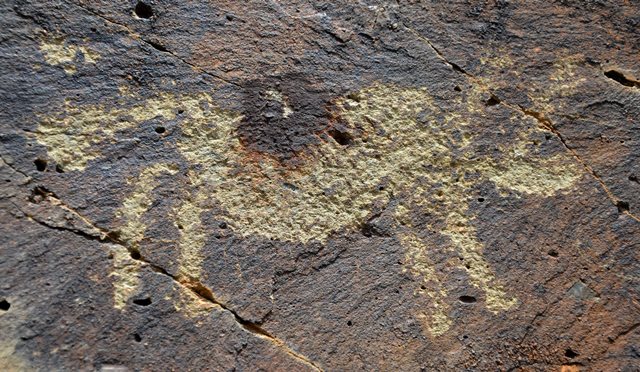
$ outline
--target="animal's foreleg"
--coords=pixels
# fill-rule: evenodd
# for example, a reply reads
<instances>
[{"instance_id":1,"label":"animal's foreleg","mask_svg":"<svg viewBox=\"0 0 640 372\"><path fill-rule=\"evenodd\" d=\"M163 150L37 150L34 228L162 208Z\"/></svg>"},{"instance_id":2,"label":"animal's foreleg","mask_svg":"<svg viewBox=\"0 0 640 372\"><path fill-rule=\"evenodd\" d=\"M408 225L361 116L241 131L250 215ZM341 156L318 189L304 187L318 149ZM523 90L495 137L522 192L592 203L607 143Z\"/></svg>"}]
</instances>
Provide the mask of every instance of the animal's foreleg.
<instances>
[{"instance_id":1,"label":"animal's foreleg","mask_svg":"<svg viewBox=\"0 0 640 372\"><path fill-rule=\"evenodd\" d=\"M190 194L180 207L176 209L176 213L175 224L178 228L180 232L179 251L179 267L178 271L179 279L187 282L200 280L203 259L202 250L206 242L206 234L201 219L201 215L204 211L202 204L207 199L203 187L200 187Z\"/></svg>"},{"instance_id":2,"label":"animal's foreleg","mask_svg":"<svg viewBox=\"0 0 640 372\"><path fill-rule=\"evenodd\" d=\"M176 165L164 163L158 163L145 168L134 181L130 182L133 186L133 191L124 199L122 207L116 213L116 217L120 218L121 224L117 231L120 239L130 251L137 252L139 248L139 243L144 237L146 226L143 220L144 214L149 210L153 201L150 196L152 192L160 183L159 177L163 174L175 174L178 169ZM124 308L130 296L134 294L139 286L139 278L138 271L141 266L139 262L132 259L127 253L116 250L114 256L114 264L115 268L111 275L115 278L114 283L114 306L120 309Z\"/></svg>"}]
</instances>

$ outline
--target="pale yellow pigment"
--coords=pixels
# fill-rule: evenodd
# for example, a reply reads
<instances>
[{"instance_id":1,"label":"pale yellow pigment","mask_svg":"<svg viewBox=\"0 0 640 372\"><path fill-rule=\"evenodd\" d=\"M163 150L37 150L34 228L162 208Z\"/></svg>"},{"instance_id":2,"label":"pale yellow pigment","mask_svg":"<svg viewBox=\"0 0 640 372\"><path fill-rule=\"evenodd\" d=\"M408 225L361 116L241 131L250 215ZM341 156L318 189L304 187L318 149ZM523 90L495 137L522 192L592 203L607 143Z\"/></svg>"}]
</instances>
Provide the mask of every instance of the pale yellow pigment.
<instances>
[{"instance_id":1,"label":"pale yellow pigment","mask_svg":"<svg viewBox=\"0 0 640 372\"><path fill-rule=\"evenodd\" d=\"M157 116L173 120L179 107L184 111L177 148L192 167L188 172L189 194L175 210L174 221L180 232L180 275L187 279L199 279L202 266L202 249L207 241L207 232L201 221L209 201L214 200L223 212L220 216L238 235L302 243L313 241L324 242L333 234L358 228L370 215L373 204L386 205L393 195L410 194L405 203L397 207L397 220L407 219L408 211L416 209L428 212L445 223L441 233L451 241L448 248L457 251L464 260L459 264L468 274L472 284L483 291L487 308L494 312L508 310L517 304L517 300L508 295L483 255L483 245L478 240L473 222L476 217L469 211L470 191L478 182L491 181L499 189L511 190L520 195L537 195L545 197L570 190L579 178L579 169L569 154L560 154L548 159L533 156L525 146L540 129L528 129L516 143L502 147L502 160L476 159L469 145L475 142L468 121L478 117L487 120L482 99L485 92L473 90L463 99L457 99L458 112L444 111L437 106L426 88L410 88L379 84L336 100L337 110L353 140L348 146L341 145L328 135L319 133L320 144L305 150L302 166L292 169L267 155L249 155L239 139L236 128L242 118L240 114L220 109L207 94L185 97L162 95L133 106L96 106L76 108L69 105L61 116L44 118L37 138L49 148L49 155L79 170L100 153L93 152L93 144L115 139L118 132ZM399 242L407 249L406 258L412 275L425 283L424 294L433 299L433 308L426 329L434 336L443 334L451 324L445 299L447 294L430 262L428 249L413 231L398 234ZM139 219L151 202L146 196L159 172L172 172L152 166L133 183L134 192L125 202L120 216L126 221L121 229L124 239L133 244L141 239L145 228ZM286 101L278 92L271 92L271 99Z\"/></svg>"},{"instance_id":2,"label":"pale yellow pigment","mask_svg":"<svg viewBox=\"0 0 640 372\"><path fill-rule=\"evenodd\" d=\"M59 37L48 37L40 43L39 48L47 64L54 66L62 66L65 72L69 75L73 75L77 70L77 65L80 63L79 56L82 55L84 63L92 64L96 64L100 57L98 53L85 46L79 46L68 42L65 38Z\"/></svg>"},{"instance_id":3,"label":"pale yellow pigment","mask_svg":"<svg viewBox=\"0 0 640 372\"><path fill-rule=\"evenodd\" d=\"M113 257L113 270L110 275L113 279L114 293L114 307L120 310L124 309L129 299L138 289L140 282L140 273L141 263L131 257L129 253L124 247L116 245L111 245L110 250Z\"/></svg>"}]
</instances>

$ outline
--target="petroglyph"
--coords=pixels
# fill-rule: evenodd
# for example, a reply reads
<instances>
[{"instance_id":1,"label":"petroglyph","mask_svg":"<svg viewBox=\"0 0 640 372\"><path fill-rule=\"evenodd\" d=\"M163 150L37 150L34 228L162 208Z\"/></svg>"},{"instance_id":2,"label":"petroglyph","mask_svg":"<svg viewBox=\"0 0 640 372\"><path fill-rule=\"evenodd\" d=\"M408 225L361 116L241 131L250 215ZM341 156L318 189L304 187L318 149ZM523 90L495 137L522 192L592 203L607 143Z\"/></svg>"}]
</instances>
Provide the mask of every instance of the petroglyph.
<instances>
[{"instance_id":1,"label":"petroglyph","mask_svg":"<svg viewBox=\"0 0 640 372\"><path fill-rule=\"evenodd\" d=\"M585 64L585 56L581 54L567 54L554 60L547 78L541 82L534 81L529 83L525 90L532 104L531 109L539 112L543 112L547 115L564 112L567 108L564 99L575 94L588 79L580 72L580 67ZM506 69L516 78L527 75L526 69L531 67L515 63L508 51L502 48L491 51L491 56L481 57L480 62L487 68L486 72L491 75ZM492 86L496 89L506 89L513 85L513 80L502 77L490 78L477 78L488 86Z\"/></svg>"},{"instance_id":2,"label":"petroglyph","mask_svg":"<svg viewBox=\"0 0 640 372\"><path fill-rule=\"evenodd\" d=\"M78 63L86 63L95 64L100 57L98 53L84 46L72 44L63 37L48 37L40 43L40 49L47 64L54 66L61 66L68 75L72 75L76 72Z\"/></svg>"},{"instance_id":3,"label":"petroglyph","mask_svg":"<svg viewBox=\"0 0 640 372\"><path fill-rule=\"evenodd\" d=\"M173 291L173 296L169 296L165 299L173 302L175 310L184 312L192 318L205 317L213 309L223 310L220 307L195 295L192 291L185 288L184 286L175 284L172 289Z\"/></svg>"},{"instance_id":4,"label":"petroglyph","mask_svg":"<svg viewBox=\"0 0 640 372\"><path fill-rule=\"evenodd\" d=\"M7 372L12 372L35 371L36 369L31 367L25 360L16 353L16 347L17 341L8 341L3 340L0 344L0 369Z\"/></svg>"},{"instance_id":5,"label":"petroglyph","mask_svg":"<svg viewBox=\"0 0 640 372\"><path fill-rule=\"evenodd\" d=\"M123 202L122 207L117 211L116 216L123 222L119 230L119 237L131 247L136 248L138 244L143 237L146 227L142 222L142 216L148 210L151 205L152 201L150 194L153 190L159 184L158 177L161 173L175 174L178 170L176 165L159 163L144 169L135 182L131 182L134 186L134 190Z\"/></svg>"},{"instance_id":6,"label":"petroglyph","mask_svg":"<svg viewBox=\"0 0 640 372\"><path fill-rule=\"evenodd\" d=\"M457 112L440 108L426 88L412 88L378 84L335 100L335 116L340 119L342 140L332 136L333 127L317 134L321 144L310 146L300 153L301 163L297 167L285 166L273 156L246 149L236 131L242 120L242 114L220 109L208 95L184 96L161 95L131 107L114 106L68 107L57 119L43 118L37 137L49 150L51 157L66 164L67 168L80 170L99 155L91 146L95 142L116 139L116 133L158 116L172 121L180 108L180 136L175 146L189 165L187 195L172 217L179 232L180 263L179 274L183 280L198 280L202 273L203 251L209 237L201 219L209 200L215 200L222 212L219 216L237 235L304 244L313 241L324 243L333 235L355 230L368 220L374 205L388 205L394 195L409 194L396 208L397 240L406 250L407 272L419 282L421 289L414 292L430 297L433 310L417 312L417 317L423 319L425 329L433 336L441 335L450 327L448 294L430 260L431 247L421 240L410 216L411 211L428 212L445 224L440 234L450 242L446 248L458 253L462 259L458 266L467 272L471 284L483 291L487 308L494 312L510 310L518 300L508 295L483 254L484 246L476 237L475 216L469 208L471 189L480 182L491 182L500 190L510 190L521 196L534 195L545 197L570 189L580 177L580 171L570 155L562 153L545 158L532 154L527 144L543 129L523 129L514 143L502 144L499 158L476 153L472 144L478 139L467 123L472 117L487 120L480 97L483 92L474 90L451 101ZM133 246L145 236L141 218L151 201L148 196L159 173L174 174L176 169L158 163L141 172L120 212L122 238ZM116 305L121 307L132 283L121 279L124 295L116 295ZM512 116L513 125L532 119L517 113ZM285 103L285 98L271 91L271 98Z\"/></svg>"},{"instance_id":7,"label":"petroglyph","mask_svg":"<svg viewBox=\"0 0 640 372\"><path fill-rule=\"evenodd\" d=\"M124 309L130 297L134 295L140 284L140 269L142 265L139 261L133 259L127 250L120 246L113 244L110 248L113 259L113 264L114 268L110 276L113 277L114 293L114 307L121 310Z\"/></svg>"},{"instance_id":8,"label":"petroglyph","mask_svg":"<svg viewBox=\"0 0 640 372\"><path fill-rule=\"evenodd\" d=\"M422 311L417 314L417 317L423 319L428 330L432 335L437 336L444 334L449 328L452 323L448 316L449 307L445 300L447 296L447 291L442 285L428 256L429 250L419 238L412 232L400 234L400 241L406 250L405 259L409 267L408 271L420 281L421 285L414 292L414 294L428 296L432 301L433 310L430 318Z\"/></svg>"},{"instance_id":9,"label":"petroglyph","mask_svg":"<svg viewBox=\"0 0 640 372\"><path fill-rule=\"evenodd\" d=\"M192 108L196 105L210 101L210 97L205 93L194 96L176 96L165 94L146 100L143 104L131 107L123 103L135 96L126 89L120 89L121 97L108 104L77 106L70 100L66 100L63 111L56 115L44 115L40 117L40 124L35 134L36 140L47 148L49 156L55 160L58 165L68 171L84 169L89 161L97 158L102 155L95 145L101 145L114 141L118 133L138 127L143 122L159 117L169 120L175 119L182 107Z\"/></svg>"},{"instance_id":10,"label":"petroglyph","mask_svg":"<svg viewBox=\"0 0 640 372\"><path fill-rule=\"evenodd\" d=\"M282 93L276 90L269 90L265 92L265 96L269 99L277 102L281 104L283 108L283 116L284 118L288 118L293 112L286 98L284 97L283 97Z\"/></svg>"}]
</instances>

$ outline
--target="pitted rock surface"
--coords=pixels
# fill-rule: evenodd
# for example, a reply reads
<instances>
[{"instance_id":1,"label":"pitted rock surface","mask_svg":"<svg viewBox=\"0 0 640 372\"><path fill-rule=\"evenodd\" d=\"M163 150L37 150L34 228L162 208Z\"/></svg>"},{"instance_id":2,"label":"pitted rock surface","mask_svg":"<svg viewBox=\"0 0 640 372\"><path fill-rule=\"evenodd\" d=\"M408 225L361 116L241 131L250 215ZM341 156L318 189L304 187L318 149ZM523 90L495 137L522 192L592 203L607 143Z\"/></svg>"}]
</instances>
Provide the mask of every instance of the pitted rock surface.
<instances>
[{"instance_id":1,"label":"pitted rock surface","mask_svg":"<svg viewBox=\"0 0 640 372\"><path fill-rule=\"evenodd\" d=\"M0 369L9 371L316 370L640 371L640 58L640 6L632 1L203 1L57 1L9 0L0 5L0 156L0 270Z\"/></svg>"}]
</instances>

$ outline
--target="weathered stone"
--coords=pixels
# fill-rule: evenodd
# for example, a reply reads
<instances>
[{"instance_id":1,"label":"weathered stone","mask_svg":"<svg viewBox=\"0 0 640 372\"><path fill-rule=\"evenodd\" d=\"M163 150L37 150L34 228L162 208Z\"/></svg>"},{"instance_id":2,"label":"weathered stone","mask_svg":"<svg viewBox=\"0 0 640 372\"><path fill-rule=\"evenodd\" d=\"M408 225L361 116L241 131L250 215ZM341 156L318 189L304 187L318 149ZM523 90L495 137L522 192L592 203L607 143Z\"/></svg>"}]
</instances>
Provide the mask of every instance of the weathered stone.
<instances>
[{"instance_id":1,"label":"weathered stone","mask_svg":"<svg viewBox=\"0 0 640 372\"><path fill-rule=\"evenodd\" d=\"M639 301L640 110L639 7L631 2L571 1L422 2L134 1L120 2L68 0L53 2L13 0L1 4L0 81L0 220L2 285L0 289L0 370L624 370L640 370Z\"/></svg>"}]
</instances>

